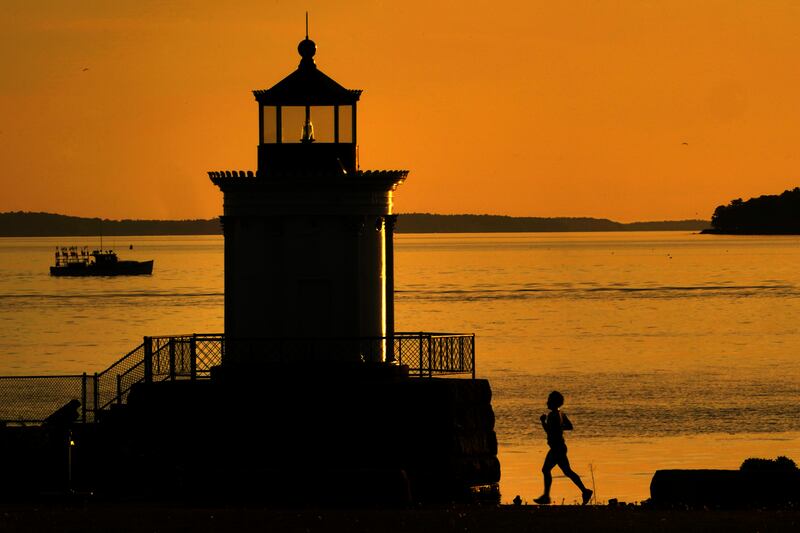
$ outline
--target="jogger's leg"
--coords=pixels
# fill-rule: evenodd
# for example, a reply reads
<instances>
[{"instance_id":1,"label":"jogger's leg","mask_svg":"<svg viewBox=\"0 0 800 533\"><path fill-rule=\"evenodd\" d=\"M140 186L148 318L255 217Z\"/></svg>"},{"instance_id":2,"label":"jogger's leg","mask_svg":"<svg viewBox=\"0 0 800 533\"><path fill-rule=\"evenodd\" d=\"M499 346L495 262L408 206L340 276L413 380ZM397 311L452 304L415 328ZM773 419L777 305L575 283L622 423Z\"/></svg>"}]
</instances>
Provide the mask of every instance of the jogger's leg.
<instances>
[{"instance_id":1,"label":"jogger's leg","mask_svg":"<svg viewBox=\"0 0 800 533\"><path fill-rule=\"evenodd\" d=\"M544 495L549 497L550 491L552 484L552 476L551 472L553 468L557 463L556 457L552 450L549 450L546 456L542 467L542 471L544 480Z\"/></svg>"},{"instance_id":2,"label":"jogger's leg","mask_svg":"<svg viewBox=\"0 0 800 533\"><path fill-rule=\"evenodd\" d=\"M587 489L583 483L579 475L572 470L568 459L566 455L564 455L562 460L558 464L565 476L569 478L582 492L586 492Z\"/></svg>"}]
</instances>

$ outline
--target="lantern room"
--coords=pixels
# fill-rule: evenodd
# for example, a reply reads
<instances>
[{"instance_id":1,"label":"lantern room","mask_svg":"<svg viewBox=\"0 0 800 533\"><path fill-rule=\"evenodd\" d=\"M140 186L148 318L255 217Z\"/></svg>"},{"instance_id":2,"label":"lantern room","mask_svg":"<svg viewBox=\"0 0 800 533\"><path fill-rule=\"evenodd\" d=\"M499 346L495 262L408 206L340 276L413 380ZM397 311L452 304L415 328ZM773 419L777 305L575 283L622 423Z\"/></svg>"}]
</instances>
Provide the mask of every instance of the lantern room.
<instances>
[{"instance_id":1,"label":"lantern room","mask_svg":"<svg viewBox=\"0 0 800 533\"><path fill-rule=\"evenodd\" d=\"M357 104L362 91L346 89L318 69L313 59L316 52L316 44L307 37L297 46L301 59L298 69L269 89L253 91L259 106L258 172L265 177L282 174L287 171L330 172L345 174L355 172L357 168L356 144Z\"/></svg>"}]
</instances>

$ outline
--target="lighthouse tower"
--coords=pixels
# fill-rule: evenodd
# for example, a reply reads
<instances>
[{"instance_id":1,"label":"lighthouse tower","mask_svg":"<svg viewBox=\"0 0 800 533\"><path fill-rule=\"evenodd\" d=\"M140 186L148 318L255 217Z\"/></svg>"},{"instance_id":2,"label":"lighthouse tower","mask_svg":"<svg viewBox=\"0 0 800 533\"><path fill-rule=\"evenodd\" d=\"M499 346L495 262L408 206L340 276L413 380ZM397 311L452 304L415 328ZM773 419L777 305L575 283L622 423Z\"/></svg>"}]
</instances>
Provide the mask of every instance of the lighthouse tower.
<instances>
[{"instance_id":1,"label":"lighthouse tower","mask_svg":"<svg viewBox=\"0 0 800 533\"><path fill-rule=\"evenodd\" d=\"M257 171L210 171L211 180L224 193L225 335L220 341L221 364L212 368L208 382L149 383L140 405L169 405L158 409L160 423L148 433L159 446L148 449L148 458L161 452L165 433L171 434L170 449L198 449L198 453L215 450L215 457L203 472L214 472L187 485L213 491L236 486L248 494L277 495L299 503L317 495L323 501L449 501L469 498L476 487L496 487L500 474L489 381L475 378L474 334L396 332L393 325L393 192L409 173L404 170L361 170L358 163L358 105L362 91L345 89L315 66L316 45L307 36L299 45L299 68L269 89L253 91L258 106L259 142ZM202 352L197 335L189 345L189 355ZM214 431L207 431L209 419L214 421ZM202 451L191 443L205 441ZM449 376L471 374L471 380Z\"/></svg>"},{"instance_id":2,"label":"lighthouse tower","mask_svg":"<svg viewBox=\"0 0 800 533\"><path fill-rule=\"evenodd\" d=\"M298 68L270 89L253 91L259 109L258 171L209 172L211 180L224 193L225 283L225 330L227 347L222 366L247 367L276 359L355 362L392 361L391 344L393 333L393 237L392 194L409 172L402 170L365 171L358 168L357 106L362 91L346 89L317 68L314 59L317 45L307 37L297 46L301 58ZM256 347L251 339L261 339Z\"/></svg>"}]
</instances>

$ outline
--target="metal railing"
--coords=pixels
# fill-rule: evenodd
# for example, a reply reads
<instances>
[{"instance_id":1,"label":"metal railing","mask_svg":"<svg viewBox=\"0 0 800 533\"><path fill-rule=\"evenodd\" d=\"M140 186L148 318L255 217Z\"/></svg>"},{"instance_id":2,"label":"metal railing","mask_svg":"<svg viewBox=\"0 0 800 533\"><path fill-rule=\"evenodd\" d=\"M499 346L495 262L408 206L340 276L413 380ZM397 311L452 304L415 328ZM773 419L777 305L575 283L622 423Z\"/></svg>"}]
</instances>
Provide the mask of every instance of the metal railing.
<instances>
[{"instance_id":1,"label":"metal railing","mask_svg":"<svg viewBox=\"0 0 800 533\"><path fill-rule=\"evenodd\" d=\"M313 362L334 361L367 362L388 361L409 367L410 376L431 377L435 374L470 374L475 378L474 335L466 334L415 332L398 332L389 337L327 338L294 338L220 339L223 344L222 350L233 360L253 358L276 363L295 361Z\"/></svg>"},{"instance_id":2,"label":"metal railing","mask_svg":"<svg viewBox=\"0 0 800 533\"><path fill-rule=\"evenodd\" d=\"M398 333L394 334L393 351L394 360L399 364L408 366L411 374L422 377L426 376L431 377L435 374L455 374L470 373L473 379L475 378L475 334L432 333L420 332L418 333Z\"/></svg>"},{"instance_id":3,"label":"metal railing","mask_svg":"<svg viewBox=\"0 0 800 533\"><path fill-rule=\"evenodd\" d=\"M132 387L138 383L145 382L185 379L191 380L209 378L212 367L221 364L224 350L224 336L220 334L192 334L175 336L144 337L143 343L97 376L98 382L95 405L97 410L103 410L114 404L123 404Z\"/></svg>"},{"instance_id":4,"label":"metal railing","mask_svg":"<svg viewBox=\"0 0 800 533\"><path fill-rule=\"evenodd\" d=\"M413 332L398 332L388 337L332 338L287 338L227 339L223 334L199 334L151 337L145 337L141 344L100 373L64 376L18 376L0 377L0 423L25 425L42 423L49 415L73 399L80 401L79 419L84 422L94 422L100 412L126 402L131 389L138 383L171 380L195 380L208 378L213 367L221 364L227 353L231 360L250 358L279 363L293 361L313 362L332 361L372 362L385 360L408 367L410 376L429 377L436 375L469 374L475 379L475 340L472 334Z\"/></svg>"}]
</instances>

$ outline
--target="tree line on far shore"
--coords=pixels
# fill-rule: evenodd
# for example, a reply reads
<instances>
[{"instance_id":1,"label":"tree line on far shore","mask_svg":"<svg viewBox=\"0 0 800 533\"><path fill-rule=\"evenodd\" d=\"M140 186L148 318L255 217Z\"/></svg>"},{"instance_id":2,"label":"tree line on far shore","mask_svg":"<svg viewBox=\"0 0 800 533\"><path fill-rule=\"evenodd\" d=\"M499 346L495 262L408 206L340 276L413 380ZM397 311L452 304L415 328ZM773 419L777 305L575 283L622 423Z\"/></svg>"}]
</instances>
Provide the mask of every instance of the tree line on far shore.
<instances>
[{"instance_id":1,"label":"tree line on far shore","mask_svg":"<svg viewBox=\"0 0 800 533\"><path fill-rule=\"evenodd\" d=\"M800 186L779 195L764 195L744 201L740 198L732 200L728 205L722 205L716 208L711 220L712 229L705 232L711 233L734 234L800 234Z\"/></svg>"},{"instance_id":2,"label":"tree line on far shore","mask_svg":"<svg viewBox=\"0 0 800 533\"><path fill-rule=\"evenodd\" d=\"M622 223L605 219L558 217L551 218L529 217L514 217L494 215L446 215L422 213L411 213L398 215L396 233L461 233L506 232L633 231L662 231L671 230L698 231L709 227L708 221L694 220ZM47 213L19 212L0 213L0 237L77 236L208 235L221 234L222 230L219 218L184 220L115 220L78 217Z\"/></svg>"},{"instance_id":3,"label":"tree line on far shore","mask_svg":"<svg viewBox=\"0 0 800 533\"><path fill-rule=\"evenodd\" d=\"M7 237L70 236L121 236L144 235L196 235L221 234L220 219L172 220L114 220L95 218L88 218L46 213L20 212L0 213L0 236Z\"/></svg>"}]
</instances>

